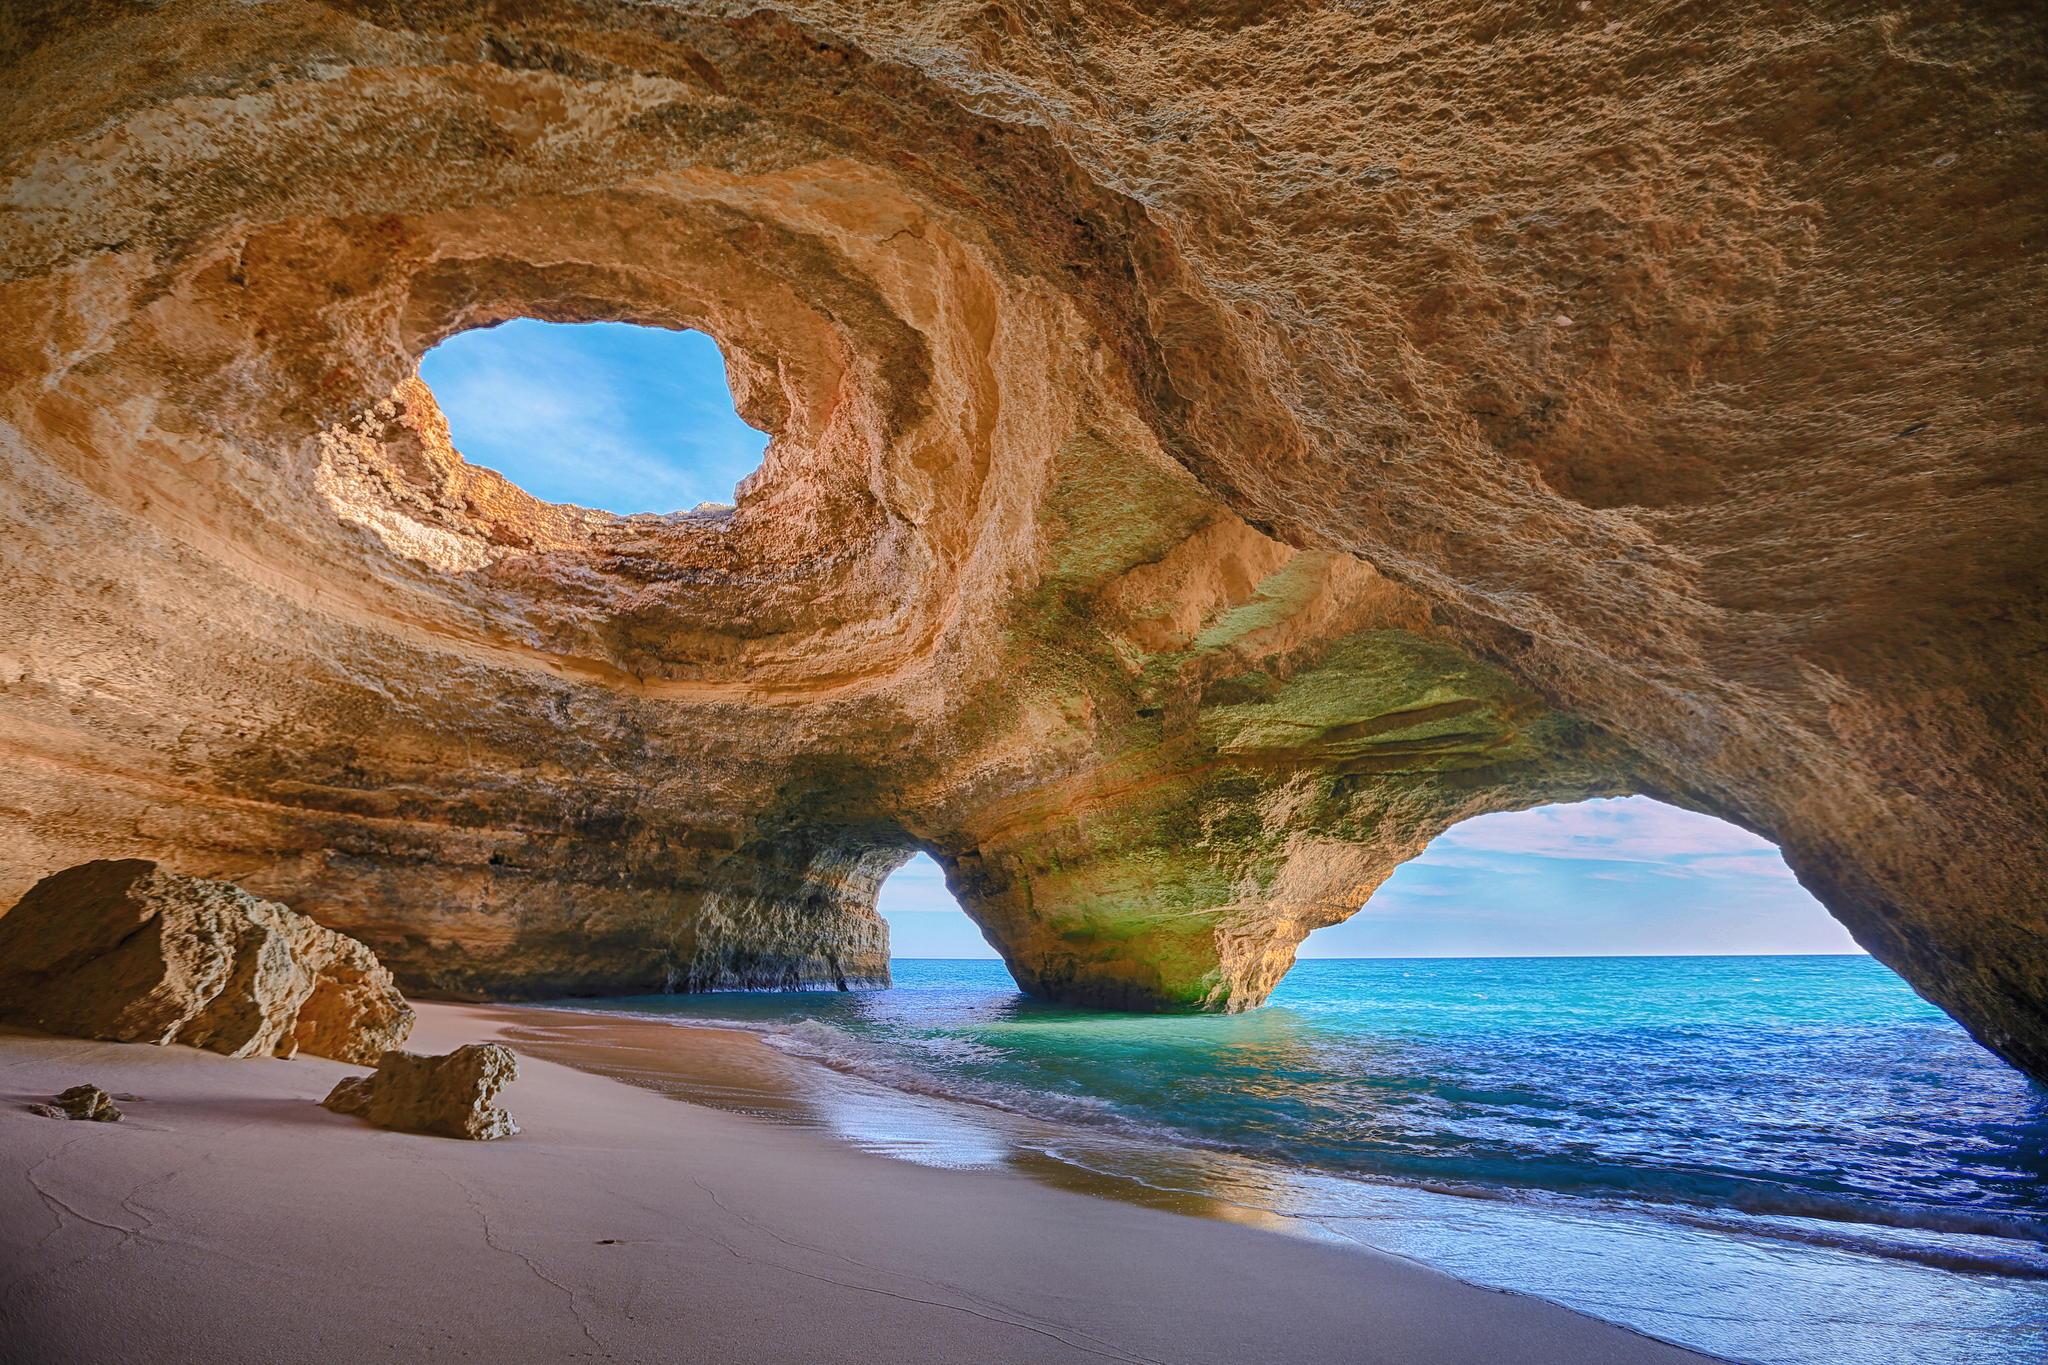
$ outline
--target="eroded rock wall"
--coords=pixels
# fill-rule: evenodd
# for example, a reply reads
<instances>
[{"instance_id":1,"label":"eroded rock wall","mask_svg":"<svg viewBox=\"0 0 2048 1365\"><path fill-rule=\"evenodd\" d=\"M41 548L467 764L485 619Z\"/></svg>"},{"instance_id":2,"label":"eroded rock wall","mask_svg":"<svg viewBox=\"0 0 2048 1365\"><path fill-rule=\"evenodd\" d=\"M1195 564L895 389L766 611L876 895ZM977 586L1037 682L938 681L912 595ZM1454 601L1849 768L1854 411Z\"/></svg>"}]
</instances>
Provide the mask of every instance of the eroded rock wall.
<instances>
[{"instance_id":1,"label":"eroded rock wall","mask_svg":"<svg viewBox=\"0 0 2048 1365\"><path fill-rule=\"evenodd\" d=\"M406 1039L415 1018L387 971L363 944L229 884L181 876L143 859L89 862L43 878L0 919L0 1019L56 1033L161 1045L175 1042L239 1057L307 1053L347 1061L372 1061Z\"/></svg>"},{"instance_id":2,"label":"eroded rock wall","mask_svg":"<svg viewBox=\"0 0 2048 1365\"><path fill-rule=\"evenodd\" d=\"M177 0L152 8L15 7L0 52L0 421L0 899L85 856L146 854L278 896L370 942L410 983L476 993L871 980L887 970L874 888L913 847L929 847L1027 987L1137 1008L1256 1004L1310 928L1339 919L1433 834L1464 815L1589 794L1647 790L1762 830L1861 940L2010 1059L2048 1073L2043 616L2043 44L2038 12L2023 6L1613 8L927 5L244 5ZM704 327L724 344L740 409L776 438L732 511L624 519L542 504L457 457L414 365L437 339L514 316Z\"/></svg>"}]
</instances>

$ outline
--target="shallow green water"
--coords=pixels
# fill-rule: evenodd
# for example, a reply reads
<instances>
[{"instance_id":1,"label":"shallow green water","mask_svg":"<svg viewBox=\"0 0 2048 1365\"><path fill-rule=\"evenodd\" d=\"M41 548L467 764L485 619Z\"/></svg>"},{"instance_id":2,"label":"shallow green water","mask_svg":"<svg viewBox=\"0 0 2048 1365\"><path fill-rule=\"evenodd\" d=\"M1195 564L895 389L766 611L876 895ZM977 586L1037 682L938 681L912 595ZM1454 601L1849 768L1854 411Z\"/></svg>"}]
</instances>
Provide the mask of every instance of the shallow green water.
<instances>
[{"instance_id":1,"label":"shallow green water","mask_svg":"<svg viewBox=\"0 0 2048 1365\"><path fill-rule=\"evenodd\" d=\"M646 997L578 1005L742 1025L783 1051L924 1102L925 1141L903 1141L904 1115L878 1121L872 1096L839 1099L849 1137L886 1133L907 1154L971 1162L987 1134L957 1136L957 1101L1033 1121L1004 1134L1059 1159L1124 1178L1189 1185L1274 1212L1322 1234L1415 1255L1473 1279L1534 1292L1724 1354L1766 1361L2033 1361L2048 1357L2048 1100L1876 962L1856 957L1308 961L1297 966L1265 1009L1233 1017L1131 1017L1046 1005L1020 996L998 962L898 961L896 990L855 993Z\"/></svg>"}]
</instances>

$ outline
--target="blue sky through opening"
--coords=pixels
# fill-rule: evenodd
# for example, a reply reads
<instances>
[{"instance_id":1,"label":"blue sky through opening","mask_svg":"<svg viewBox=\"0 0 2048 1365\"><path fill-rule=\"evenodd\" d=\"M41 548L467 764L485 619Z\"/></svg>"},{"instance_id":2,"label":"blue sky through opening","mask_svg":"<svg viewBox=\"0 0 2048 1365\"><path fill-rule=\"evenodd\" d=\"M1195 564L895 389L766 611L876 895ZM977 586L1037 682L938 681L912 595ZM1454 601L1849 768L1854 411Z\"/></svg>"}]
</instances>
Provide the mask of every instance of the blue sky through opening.
<instances>
[{"instance_id":1,"label":"blue sky through opening","mask_svg":"<svg viewBox=\"0 0 2048 1365\"><path fill-rule=\"evenodd\" d=\"M1427 957L1839 953L1860 951L1840 924L1798 884L1774 845L1733 825L1640 796L1476 817L1453 828L1393 874L1361 912L1342 924L1314 932L1302 946L1300 957ZM892 952L898 957L995 957L949 894L938 866L921 854L884 883L880 906L892 929Z\"/></svg>"},{"instance_id":2,"label":"blue sky through opening","mask_svg":"<svg viewBox=\"0 0 2048 1365\"><path fill-rule=\"evenodd\" d=\"M454 446L469 462L494 470L541 499L620 513L685 511L703 502L731 503L736 483L759 466L769 437L743 422L734 409L720 350L706 334L614 323L557 324L521 319L454 335L421 358L420 372L448 419Z\"/></svg>"}]
</instances>

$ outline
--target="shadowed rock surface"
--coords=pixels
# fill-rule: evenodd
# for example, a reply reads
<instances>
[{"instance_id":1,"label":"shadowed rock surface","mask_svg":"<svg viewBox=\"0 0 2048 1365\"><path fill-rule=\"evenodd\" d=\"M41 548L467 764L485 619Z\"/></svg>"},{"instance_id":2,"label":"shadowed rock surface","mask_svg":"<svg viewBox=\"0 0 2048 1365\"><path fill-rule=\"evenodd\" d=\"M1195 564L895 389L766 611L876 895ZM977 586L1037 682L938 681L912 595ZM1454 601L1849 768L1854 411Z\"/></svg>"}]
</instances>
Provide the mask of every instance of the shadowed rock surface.
<instances>
[{"instance_id":1,"label":"shadowed rock surface","mask_svg":"<svg viewBox=\"0 0 2048 1365\"><path fill-rule=\"evenodd\" d=\"M89 1119L96 1124L120 1124L121 1112L113 1097L95 1085L75 1085L46 1104L27 1105L28 1112L49 1119Z\"/></svg>"},{"instance_id":2,"label":"shadowed rock surface","mask_svg":"<svg viewBox=\"0 0 2048 1365\"><path fill-rule=\"evenodd\" d=\"M0 1017L50 1032L119 1041L185 1044L235 1056L312 1054L367 1063L404 1039L414 1018L388 973L364 945L228 884L181 876L142 859L89 863L42 879L0 921Z\"/></svg>"},{"instance_id":3,"label":"shadowed rock surface","mask_svg":"<svg viewBox=\"0 0 2048 1365\"><path fill-rule=\"evenodd\" d=\"M57 1095L52 1103L29 1105L32 1111L47 1117L103 1122L120 1122L124 1116L107 1092L89 1084L81 1084L69 1088Z\"/></svg>"},{"instance_id":4,"label":"shadowed rock surface","mask_svg":"<svg viewBox=\"0 0 2048 1365\"><path fill-rule=\"evenodd\" d=\"M360 1116L375 1125L394 1130L475 1140L490 1140L516 1134L521 1130L506 1111L493 1103L504 1086L517 1078L516 1055L500 1043L468 1044L442 1056L424 1056L401 1051L385 1052L372 1075L343 1079L321 1103L335 1112Z\"/></svg>"},{"instance_id":5,"label":"shadowed rock surface","mask_svg":"<svg viewBox=\"0 0 2048 1365\"><path fill-rule=\"evenodd\" d=\"M952 4L412 6L174 2L145 9L30 3L0 35L0 260L0 894L79 859L144 850L281 897L371 944L410 986L472 995L867 983L887 976L880 880L924 847L1028 990L1123 1008L1239 1008L1262 1001L1307 931L1350 915L1391 871L1456 819L1555 800L1643 791L1761 830L1859 940L2012 1061L2048 1075L2043 373L2045 54L2038 6L1599 8ZM723 344L740 411L776 437L730 513L625 518L538 502L454 452L416 359L452 332L520 316L702 327Z\"/></svg>"}]
</instances>

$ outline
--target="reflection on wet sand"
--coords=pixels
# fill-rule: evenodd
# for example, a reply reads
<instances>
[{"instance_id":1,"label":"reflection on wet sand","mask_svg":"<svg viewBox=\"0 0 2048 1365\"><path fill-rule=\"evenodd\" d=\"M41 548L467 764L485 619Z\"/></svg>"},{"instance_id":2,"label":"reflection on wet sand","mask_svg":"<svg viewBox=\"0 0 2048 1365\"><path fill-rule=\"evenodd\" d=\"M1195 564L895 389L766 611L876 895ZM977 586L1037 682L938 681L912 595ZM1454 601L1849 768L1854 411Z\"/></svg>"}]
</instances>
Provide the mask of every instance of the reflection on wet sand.
<instances>
[{"instance_id":1,"label":"reflection on wet sand","mask_svg":"<svg viewBox=\"0 0 2048 1365\"><path fill-rule=\"evenodd\" d=\"M1211 1159L1178 1161L1135 1144L1115 1153L1116 1174L1059 1154L1075 1146L1075 1133L998 1111L928 1101L847 1077L819 1086L809 1068L799 1065L745 1032L532 1007L503 1007L490 1012L503 1024L502 1040L529 1055L638 1086L683 1101L823 1131L865 1151L939 1167L1007 1170L1052 1188L1297 1235L1317 1235L1318 1229L1260 1206L1277 1192L1237 1175ZM1154 1169L1138 1174L1124 1164L1135 1161ZM1087 1145L1115 1144L1115 1139L1090 1137Z\"/></svg>"},{"instance_id":2,"label":"reflection on wet sand","mask_svg":"<svg viewBox=\"0 0 2048 1365\"><path fill-rule=\"evenodd\" d=\"M1795 1365L1890 1359L1886 1345L1910 1333L1919 1360L1955 1365L2042 1359L2048 1342L2039 1279L2015 1274L1954 1274L1950 1262L1982 1241L1986 1258L2010 1255L2010 1244L1948 1236L1925 1262L1899 1254L1897 1229L1883 1255L1861 1255L1852 1229L1754 1217L1741 1223L1703 1211L1637 1209L1625 1200L1596 1200L1413 1180L1346 1177L1191 1145L1169 1129L1149 1138L1083 1122L1064 1124L957 1097L922 1094L914 1071L889 1087L807 1050L789 1056L768 1040L790 1037L788 1002L739 996L720 1003L735 1015L734 1029L562 1007L498 1007L504 1041L532 1056L623 1081L681 1100L817 1130L863 1150L932 1166L1003 1170L1054 1188L1414 1259L1473 1282L1535 1295L1726 1356ZM1172 1041L1233 1072L1240 1095L1314 1082L1315 1069L1303 1056L1305 1022L1282 1008L1251 1019L1182 1022ZM1091 1018L1022 1000L980 1005L983 1036L1054 1031L1083 1024L1103 1066L1138 1065L1145 1045L1160 1046L1155 1018ZM881 1007L859 994L805 1000L805 1017L837 1028ZM1837 1304L1886 1304L1875 1322L1845 1319ZM1399 1088L1397 1075L1374 1074L1382 1095ZM1087 1099L1063 1089L1040 1097L1052 1103ZM751 1011L776 1032L750 1032Z\"/></svg>"}]
</instances>

